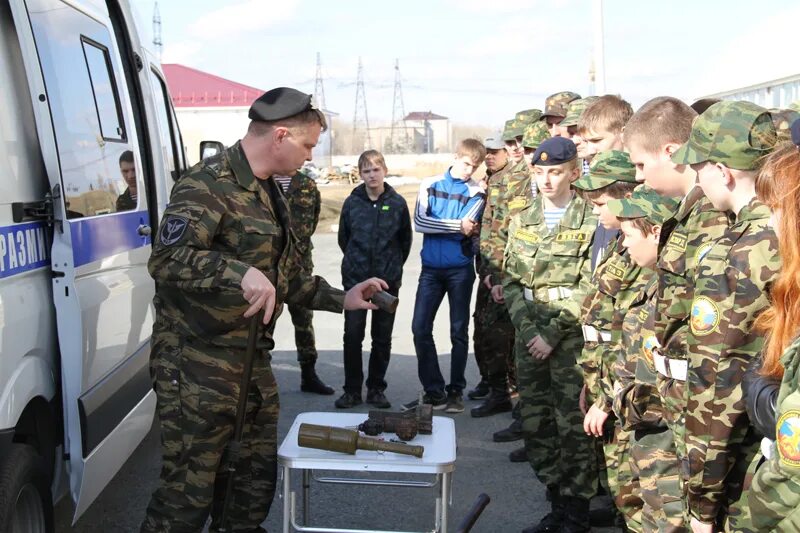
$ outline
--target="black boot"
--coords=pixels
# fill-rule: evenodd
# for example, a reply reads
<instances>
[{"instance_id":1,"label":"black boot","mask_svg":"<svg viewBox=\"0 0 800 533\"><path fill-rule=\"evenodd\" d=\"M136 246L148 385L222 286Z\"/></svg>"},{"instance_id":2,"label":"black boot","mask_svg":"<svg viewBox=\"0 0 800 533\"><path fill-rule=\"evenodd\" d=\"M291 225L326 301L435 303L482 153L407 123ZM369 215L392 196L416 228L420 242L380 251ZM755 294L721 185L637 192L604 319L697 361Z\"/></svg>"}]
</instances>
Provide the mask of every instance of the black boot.
<instances>
[{"instance_id":1,"label":"black boot","mask_svg":"<svg viewBox=\"0 0 800 533\"><path fill-rule=\"evenodd\" d=\"M563 523L560 530L561 533L587 533L591 531L589 516L589 500L585 498L569 496L562 496L562 500L564 505L564 515Z\"/></svg>"},{"instance_id":2,"label":"black boot","mask_svg":"<svg viewBox=\"0 0 800 533\"><path fill-rule=\"evenodd\" d=\"M561 531L562 524L564 517L564 505L557 486L549 486L547 492L547 498L551 505L551 512L545 515L537 525L523 530L523 533L553 533Z\"/></svg>"},{"instance_id":3,"label":"black boot","mask_svg":"<svg viewBox=\"0 0 800 533\"><path fill-rule=\"evenodd\" d=\"M327 386L316 374L315 367L313 363L301 365L301 391L323 395L333 395L335 391L332 387Z\"/></svg>"},{"instance_id":4,"label":"black boot","mask_svg":"<svg viewBox=\"0 0 800 533\"><path fill-rule=\"evenodd\" d=\"M517 401L512 410L512 418L518 421L521 417L521 402Z\"/></svg>"},{"instance_id":5,"label":"black boot","mask_svg":"<svg viewBox=\"0 0 800 533\"><path fill-rule=\"evenodd\" d=\"M485 401L470 411L471 416L476 418L489 416L500 413L511 411L512 407L510 399L507 394L499 393L493 390Z\"/></svg>"},{"instance_id":6,"label":"black boot","mask_svg":"<svg viewBox=\"0 0 800 533\"><path fill-rule=\"evenodd\" d=\"M518 448L509 453L509 458L510 462L515 463L529 462L526 449L523 445L523 447Z\"/></svg>"},{"instance_id":7,"label":"black boot","mask_svg":"<svg viewBox=\"0 0 800 533\"><path fill-rule=\"evenodd\" d=\"M521 419L515 419L508 428L498 431L493 434L493 440L496 442L510 442L522 439L522 423Z\"/></svg>"},{"instance_id":8,"label":"black boot","mask_svg":"<svg viewBox=\"0 0 800 533\"><path fill-rule=\"evenodd\" d=\"M487 381L481 378L481 381L477 384L475 388L467 393L467 397L472 400L477 400L484 399L488 397L490 393L490 389L489 385Z\"/></svg>"}]
</instances>

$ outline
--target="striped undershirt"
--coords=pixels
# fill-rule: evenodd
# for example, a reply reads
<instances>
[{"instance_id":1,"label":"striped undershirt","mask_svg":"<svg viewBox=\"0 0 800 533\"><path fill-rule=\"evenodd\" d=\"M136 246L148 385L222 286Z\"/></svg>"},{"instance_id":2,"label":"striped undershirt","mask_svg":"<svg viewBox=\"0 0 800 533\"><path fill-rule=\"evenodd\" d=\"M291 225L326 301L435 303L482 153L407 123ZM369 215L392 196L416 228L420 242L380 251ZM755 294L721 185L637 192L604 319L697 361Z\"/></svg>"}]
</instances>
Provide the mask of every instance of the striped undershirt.
<instances>
[{"instance_id":1,"label":"striped undershirt","mask_svg":"<svg viewBox=\"0 0 800 533\"><path fill-rule=\"evenodd\" d=\"M273 175L273 178L277 184L281 187L282 192L285 194L289 188L292 178L289 176L277 176Z\"/></svg>"},{"instance_id":2,"label":"striped undershirt","mask_svg":"<svg viewBox=\"0 0 800 533\"><path fill-rule=\"evenodd\" d=\"M544 217L545 223L548 229L551 230L558 224L566 211L566 207L562 208L556 208L544 209Z\"/></svg>"}]
</instances>

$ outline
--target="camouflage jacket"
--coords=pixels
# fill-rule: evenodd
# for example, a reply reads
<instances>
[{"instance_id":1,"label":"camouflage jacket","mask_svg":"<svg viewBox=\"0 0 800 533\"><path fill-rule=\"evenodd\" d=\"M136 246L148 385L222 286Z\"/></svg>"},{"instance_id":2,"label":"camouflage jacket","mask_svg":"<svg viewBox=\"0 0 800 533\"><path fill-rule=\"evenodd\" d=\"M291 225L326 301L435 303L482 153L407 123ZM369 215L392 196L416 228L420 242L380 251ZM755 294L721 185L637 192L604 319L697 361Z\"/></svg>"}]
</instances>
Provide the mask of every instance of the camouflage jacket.
<instances>
[{"instance_id":1,"label":"camouflage jacket","mask_svg":"<svg viewBox=\"0 0 800 533\"><path fill-rule=\"evenodd\" d=\"M800 454L800 336L785 351L781 359L784 371L776 405L777 411L777 423L773 437L774 441L769 446L770 454L766 461L759 466L747 495L752 523L757 531L784 532L793 532L800 531Z\"/></svg>"},{"instance_id":2,"label":"camouflage jacket","mask_svg":"<svg viewBox=\"0 0 800 533\"><path fill-rule=\"evenodd\" d=\"M512 217L508 230L509 238L506 248L503 281L505 299L512 321L526 344L538 334L550 347L555 347L567 335L580 335L579 322L581 303L591 289L591 275L590 254L597 218L592 212L592 206L576 194L559 223L552 231L546 227L542 198L538 197L527 207ZM534 301L527 300L524 296L528 290Z\"/></svg>"},{"instance_id":3,"label":"camouflage jacket","mask_svg":"<svg viewBox=\"0 0 800 533\"><path fill-rule=\"evenodd\" d=\"M502 197L505 189L504 177L506 173L512 166L509 161L503 168L485 177L486 188L486 202L482 216L479 237L479 252L477 256L478 274L481 281L490 273L490 259L487 254L492 230L492 225L493 213Z\"/></svg>"},{"instance_id":4,"label":"camouflage jacket","mask_svg":"<svg viewBox=\"0 0 800 533\"><path fill-rule=\"evenodd\" d=\"M519 162L513 165L510 161L504 169L498 197L489 220L484 219L480 245L482 264L481 280L487 275L492 275L492 285L499 285L501 281L501 273L505 248L508 236L507 230L510 218L517 213L530 205L531 199L530 187L531 179L530 170L524 158ZM487 227L487 237L483 235L484 227Z\"/></svg>"},{"instance_id":5,"label":"camouflage jacket","mask_svg":"<svg viewBox=\"0 0 800 533\"><path fill-rule=\"evenodd\" d=\"M689 328L688 324L698 260L724 232L728 226L728 216L714 208L699 186L694 188L680 204L673 218L666 221L662 227L657 266L659 281L656 312L653 317L657 352L669 358L686 359L687 348L686 341ZM681 433L684 422L685 401L684 382L659 374L659 386L669 420L678 437ZM679 457L686 457L682 439L678 438L676 445Z\"/></svg>"},{"instance_id":6,"label":"camouflage jacket","mask_svg":"<svg viewBox=\"0 0 800 533\"><path fill-rule=\"evenodd\" d=\"M592 280L592 286L597 288L588 295L583 304L583 324L593 327L599 331L610 332L612 340L600 343L594 357L598 358L594 363L598 373L600 387L598 391L592 391L597 397L595 405L607 412L611 412L615 377L613 369L622 341L622 321L618 311L618 299L631 300L631 287L639 277L641 269L631 261L627 252L621 245L623 237L619 236L608 245L604 258L595 270ZM584 352L593 347L587 343Z\"/></svg>"},{"instance_id":7,"label":"camouflage jacket","mask_svg":"<svg viewBox=\"0 0 800 533\"><path fill-rule=\"evenodd\" d=\"M747 367L760 352L763 344L763 336L753 328L755 318L769 305L768 292L780 268L777 238L769 222L771 211L755 198L739 212L735 222L701 259L697 271L688 338L688 371L687 376L685 437L688 456L688 506L690 514L704 522L711 522L739 497L746 467L757 449L757 440L746 413L742 382Z\"/></svg>"},{"instance_id":8,"label":"camouflage jacket","mask_svg":"<svg viewBox=\"0 0 800 533\"><path fill-rule=\"evenodd\" d=\"M631 300L628 308L623 317L621 348L614 368L618 383L614 397L613 409L624 430L651 429L664 426L663 407L657 385L657 379L652 350L655 337L652 328L653 323L650 319L655 309L658 279L653 271L642 269L638 284L640 289L635 297Z\"/></svg>"},{"instance_id":9,"label":"camouflage jacket","mask_svg":"<svg viewBox=\"0 0 800 533\"><path fill-rule=\"evenodd\" d=\"M375 202L368 197L365 184L361 184L353 190L344 203L340 217L338 233L338 244L343 253L341 271L344 288L348 288L370 277L381 277L393 288L400 287L403 271L403 266L409 255L412 242L412 231L407 201L387 183L384 191Z\"/></svg>"},{"instance_id":10,"label":"camouflage jacket","mask_svg":"<svg viewBox=\"0 0 800 533\"><path fill-rule=\"evenodd\" d=\"M157 287L154 302L156 313L155 331L164 328L220 346L245 347L249 321L242 316L249 306L242 294L241 283L243 276L251 266L260 269L276 288L276 316L284 301L313 309L342 312L344 292L330 287L323 278L309 276L301 266L295 238L291 230L288 204L273 179L259 180L254 175L239 142L219 154L195 165L176 183L156 237L148 267ZM270 350L274 345L271 334L277 315L259 337L259 348Z\"/></svg>"},{"instance_id":11,"label":"camouflage jacket","mask_svg":"<svg viewBox=\"0 0 800 533\"><path fill-rule=\"evenodd\" d=\"M116 199L115 208L117 212L122 211L135 209L137 205L137 200L132 197L130 190L130 188L126 188L124 192Z\"/></svg>"},{"instance_id":12,"label":"camouflage jacket","mask_svg":"<svg viewBox=\"0 0 800 533\"><path fill-rule=\"evenodd\" d=\"M304 266L309 272L313 271L312 251L313 247L311 238L316 230L319 221L321 208L321 196L315 180L298 171L292 178L285 195L288 201L291 216L292 230L297 240L298 251L303 259Z\"/></svg>"}]
</instances>

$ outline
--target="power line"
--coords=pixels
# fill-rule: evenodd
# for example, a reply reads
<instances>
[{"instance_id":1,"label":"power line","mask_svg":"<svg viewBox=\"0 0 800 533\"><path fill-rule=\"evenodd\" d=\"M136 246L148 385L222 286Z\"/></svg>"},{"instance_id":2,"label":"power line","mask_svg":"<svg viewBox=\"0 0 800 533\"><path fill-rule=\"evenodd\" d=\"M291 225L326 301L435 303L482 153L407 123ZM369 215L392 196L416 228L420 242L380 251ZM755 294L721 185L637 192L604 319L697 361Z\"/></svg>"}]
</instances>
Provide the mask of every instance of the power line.
<instances>
[{"instance_id":1,"label":"power line","mask_svg":"<svg viewBox=\"0 0 800 533\"><path fill-rule=\"evenodd\" d=\"M393 104L392 121L389 140L390 146L390 150L399 153L404 153L410 151L410 142L407 125L405 119L405 114L399 66L399 59L396 59L395 66L395 76L393 100Z\"/></svg>"},{"instance_id":2,"label":"power line","mask_svg":"<svg viewBox=\"0 0 800 533\"><path fill-rule=\"evenodd\" d=\"M321 109L326 109L323 82L321 60L321 56L319 52L317 52L317 59L315 81L314 80L315 86L313 95L316 106Z\"/></svg>"},{"instance_id":3,"label":"power line","mask_svg":"<svg viewBox=\"0 0 800 533\"><path fill-rule=\"evenodd\" d=\"M160 12L157 0L154 3L153 26L153 44L159 61L161 61L163 49L162 32L162 26Z\"/></svg>"},{"instance_id":4,"label":"power line","mask_svg":"<svg viewBox=\"0 0 800 533\"><path fill-rule=\"evenodd\" d=\"M372 146L366 100L361 57L359 57L358 65L356 94L353 124L352 143L352 147L354 151L359 151L368 149Z\"/></svg>"}]
</instances>

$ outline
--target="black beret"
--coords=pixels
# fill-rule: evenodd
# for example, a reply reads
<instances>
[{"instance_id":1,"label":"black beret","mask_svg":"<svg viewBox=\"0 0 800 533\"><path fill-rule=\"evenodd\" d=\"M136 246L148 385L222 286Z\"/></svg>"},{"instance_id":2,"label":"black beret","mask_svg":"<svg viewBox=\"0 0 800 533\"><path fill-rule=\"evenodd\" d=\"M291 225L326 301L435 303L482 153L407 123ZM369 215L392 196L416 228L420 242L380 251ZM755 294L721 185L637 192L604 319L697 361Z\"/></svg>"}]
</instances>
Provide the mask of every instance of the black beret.
<instances>
[{"instance_id":1,"label":"black beret","mask_svg":"<svg viewBox=\"0 0 800 533\"><path fill-rule=\"evenodd\" d=\"M558 136L549 138L542 142L532 157L532 164L543 166L554 166L574 160L577 156L577 151L575 143L571 140L563 137Z\"/></svg>"},{"instance_id":2,"label":"black beret","mask_svg":"<svg viewBox=\"0 0 800 533\"><path fill-rule=\"evenodd\" d=\"M796 119L792 124L790 128L792 143L799 147L800 147L800 119Z\"/></svg>"},{"instance_id":3,"label":"black beret","mask_svg":"<svg viewBox=\"0 0 800 533\"><path fill-rule=\"evenodd\" d=\"M268 91L255 100L251 106L248 115L251 120L262 121L273 121L287 118L298 114L309 109L313 109L312 96L304 93L292 88L280 87Z\"/></svg>"}]
</instances>

